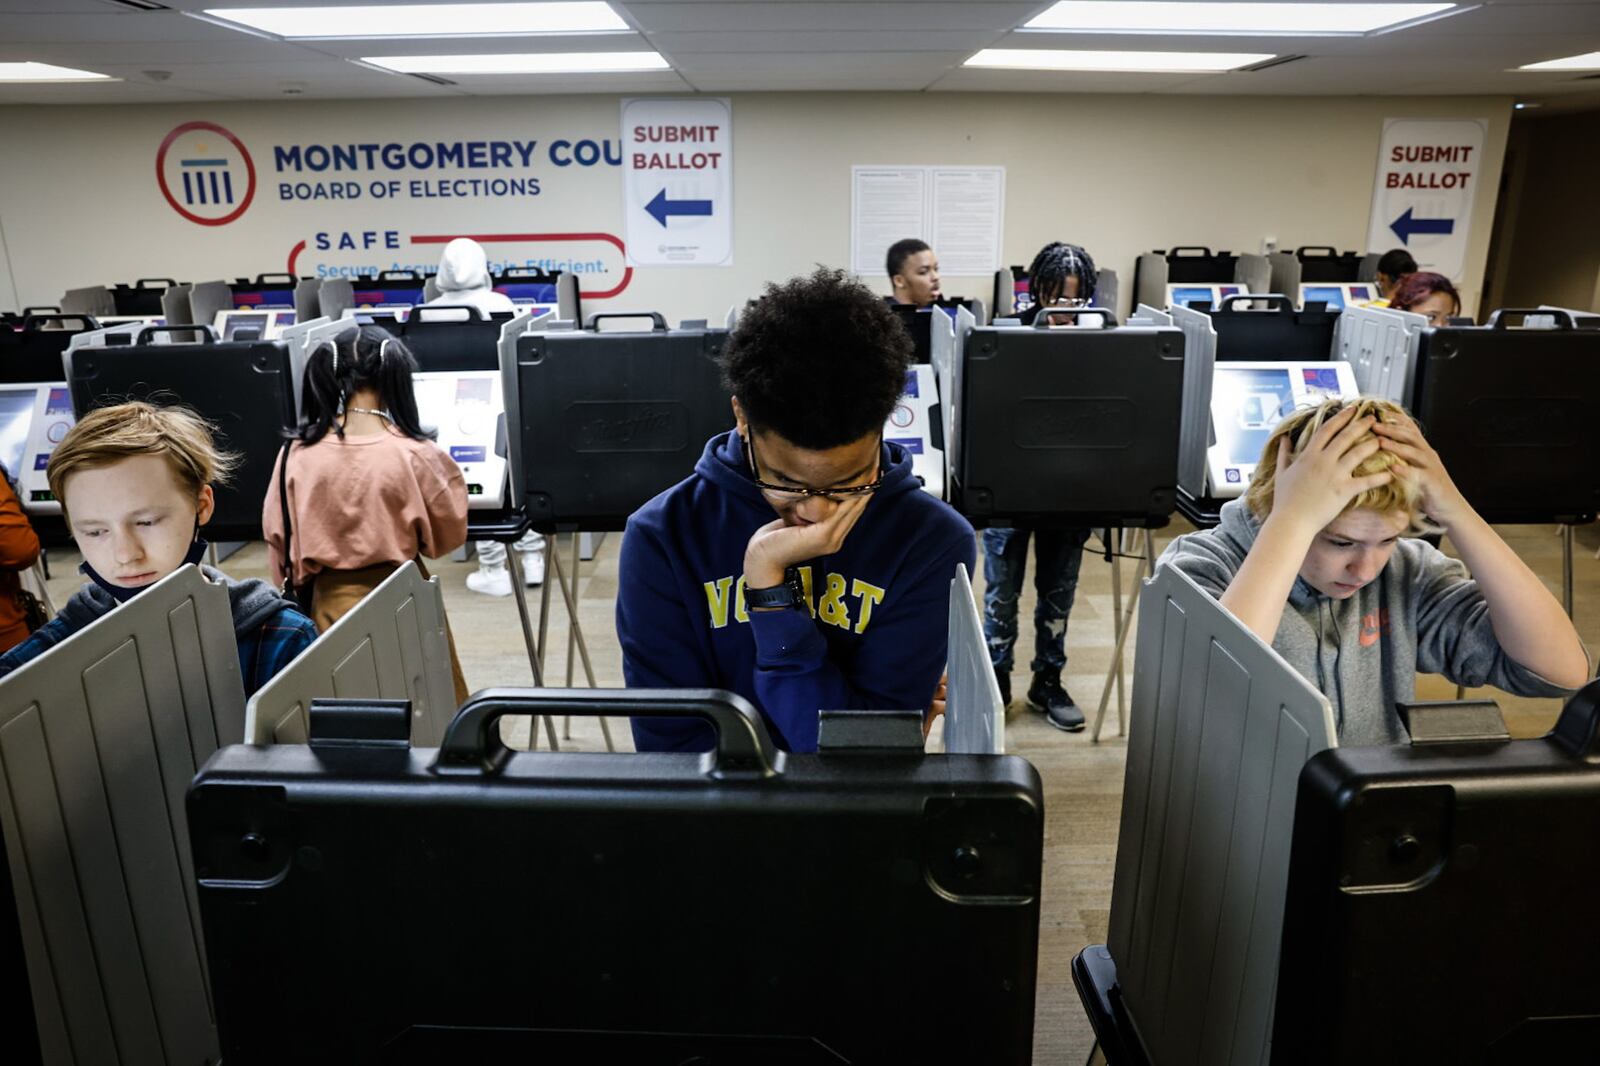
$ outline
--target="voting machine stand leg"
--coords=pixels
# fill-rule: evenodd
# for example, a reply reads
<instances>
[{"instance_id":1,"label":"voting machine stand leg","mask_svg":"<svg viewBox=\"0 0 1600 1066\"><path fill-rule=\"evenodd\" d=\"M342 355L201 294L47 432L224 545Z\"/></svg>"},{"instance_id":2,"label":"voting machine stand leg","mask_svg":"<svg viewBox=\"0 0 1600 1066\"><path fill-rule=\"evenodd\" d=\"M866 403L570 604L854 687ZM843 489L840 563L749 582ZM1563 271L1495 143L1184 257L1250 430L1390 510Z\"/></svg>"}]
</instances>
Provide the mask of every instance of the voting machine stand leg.
<instances>
[{"instance_id":1,"label":"voting machine stand leg","mask_svg":"<svg viewBox=\"0 0 1600 1066\"><path fill-rule=\"evenodd\" d=\"M1570 621L1574 618L1574 585L1573 554L1575 531L1571 524L1562 525L1563 549L1563 606Z\"/></svg>"},{"instance_id":2,"label":"voting machine stand leg","mask_svg":"<svg viewBox=\"0 0 1600 1066\"><path fill-rule=\"evenodd\" d=\"M525 595L524 578L519 552L509 543L507 549L507 563L529 659L533 674L535 687L544 688L543 673L542 643L535 643ZM529 725L529 750L537 750L538 721L536 717ZM558 750L553 724L549 716L543 716L552 751ZM548 588L545 589L545 601L541 606L541 632L543 628L544 613L548 611Z\"/></svg>"},{"instance_id":3,"label":"voting machine stand leg","mask_svg":"<svg viewBox=\"0 0 1600 1066\"><path fill-rule=\"evenodd\" d=\"M548 555L550 572L560 586L569 619L568 687L572 686L572 662L571 647L575 644L583 665L585 677L589 687L597 687L586 640L582 632L577 612L576 595L578 576L579 535L575 530L571 535L573 560L572 580L570 586L563 571L557 544L553 537L549 546ZM616 751L607 718L600 717L600 723L608 752ZM548 603L549 585L547 580L545 587L546 604ZM544 643L544 637L541 633L541 648Z\"/></svg>"},{"instance_id":4,"label":"voting machine stand leg","mask_svg":"<svg viewBox=\"0 0 1600 1066\"><path fill-rule=\"evenodd\" d=\"M578 627L572 624L569 628L569 637L566 652L566 664L565 687L572 688L574 673L575 644ZM582 533L572 536L572 549L571 566L575 584L580 571L581 556L580 551L582 537ZM564 740L572 741L571 728L571 715L564 716L562 736Z\"/></svg>"},{"instance_id":5,"label":"voting machine stand leg","mask_svg":"<svg viewBox=\"0 0 1600 1066\"><path fill-rule=\"evenodd\" d=\"M1121 530L1117 529L1117 543L1113 555L1113 588L1115 640L1111 666L1100 699L1090 740L1098 744L1113 685L1118 689L1118 723L1119 735L1126 737L1127 728L1122 693L1124 648L1133 624L1143 580L1146 576L1154 577L1153 533L1149 528L1141 529L1143 537L1143 550L1134 574L1133 586L1125 609L1121 607L1121 590L1120 569L1117 564L1121 551Z\"/></svg>"}]
</instances>

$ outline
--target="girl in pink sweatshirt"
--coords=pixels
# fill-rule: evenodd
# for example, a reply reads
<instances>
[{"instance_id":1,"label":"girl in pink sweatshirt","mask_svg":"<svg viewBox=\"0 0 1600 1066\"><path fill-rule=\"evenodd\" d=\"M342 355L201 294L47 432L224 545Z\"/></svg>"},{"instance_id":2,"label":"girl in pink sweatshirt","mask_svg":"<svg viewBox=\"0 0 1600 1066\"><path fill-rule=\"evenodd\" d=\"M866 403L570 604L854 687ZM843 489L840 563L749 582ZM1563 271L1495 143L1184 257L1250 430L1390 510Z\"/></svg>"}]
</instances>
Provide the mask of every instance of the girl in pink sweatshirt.
<instances>
[{"instance_id":1,"label":"girl in pink sweatshirt","mask_svg":"<svg viewBox=\"0 0 1600 1066\"><path fill-rule=\"evenodd\" d=\"M420 425L413 388L416 361L404 344L380 328L368 325L353 330L313 351L305 368L301 422L292 441L281 451L264 506L262 523L272 572L291 581L320 631L324 631L405 562L443 556L464 544L467 526L467 493L461 470ZM468 694L452 640L450 649L458 701L464 702Z\"/></svg>"}]
</instances>

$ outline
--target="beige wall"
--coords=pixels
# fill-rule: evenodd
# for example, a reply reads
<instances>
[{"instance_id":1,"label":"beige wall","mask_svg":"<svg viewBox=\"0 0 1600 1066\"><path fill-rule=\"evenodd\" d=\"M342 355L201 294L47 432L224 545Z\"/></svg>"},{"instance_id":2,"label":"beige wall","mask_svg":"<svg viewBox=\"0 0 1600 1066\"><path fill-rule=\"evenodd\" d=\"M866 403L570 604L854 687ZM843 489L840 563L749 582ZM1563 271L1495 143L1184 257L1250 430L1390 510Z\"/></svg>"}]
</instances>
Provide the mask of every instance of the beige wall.
<instances>
[{"instance_id":1,"label":"beige wall","mask_svg":"<svg viewBox=\"0 0 1600 1066\"><path fill-rule=\"evenodd\" d=\"M1518 123L1506 198L1498 223L1494 301L1501 306L1535 306L1545 304L1600 311L1600 208L1596 207L1595 175L1600 166L1600 113L1529 118Z\"/></svg>"},{"instance_id":2,"label":"beige wall","mask_svg":"<svg viewBox=\"0 0 1600 1066\"><path fill-rule=\"evenodd\" d=\"M1505 98L1392 98L1008 95L976 94L750 94L733 96L735 249L732 267L638 269L628 290L601 309L659 309L671 317L719 317L766 281L805 270L815 263L848 264L851 164L1005 165L1007 171L1004 259L1024 263L1049 239L1073 240L1122 274L1127 301L1135 256L1178 243L1255 252L1269 235L1285 247L1319 243L1363 251L1381 126L1384 117L1483 117L1489 132L1462 287L1470 311L1481 288L1510 111ZM621 174L616 168L535 168L543 192L523 200L282 205L274 200L271 144L518 136L540 138L617 136L618 99L610 95L366 102L0 109L0 220L17 304L56 302L66 288L160 274L199 280L283 269L290 245L318 230L393 228L405 233L597 230L621 234ZM183 220L162 199L153 176L156 146L176 124L196 118L222 123L251 147L263 184L248 212L229 226L203 227ZM955 278L946 291L989 299L990 279ZM0 304L12 298L0 266Z\"/></svg>"}]
</instances>

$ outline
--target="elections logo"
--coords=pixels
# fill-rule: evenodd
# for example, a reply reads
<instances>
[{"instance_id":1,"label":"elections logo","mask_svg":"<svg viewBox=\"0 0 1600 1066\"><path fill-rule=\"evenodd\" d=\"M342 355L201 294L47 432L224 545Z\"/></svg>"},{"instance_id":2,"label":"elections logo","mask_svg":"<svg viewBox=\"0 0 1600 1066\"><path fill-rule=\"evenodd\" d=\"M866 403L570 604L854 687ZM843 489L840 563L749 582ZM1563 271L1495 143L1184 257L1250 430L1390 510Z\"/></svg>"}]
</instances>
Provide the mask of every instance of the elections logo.
<instances>
[{"instance_id":1,"label":"elections logo","mask_svg":"<svg viewBox=\"0 0 1600 1066\"><path fill-rule=\"evenodd\" d=\"M211 226L224 225L240 217L250 205L256 190L256 172L252 158L240 139L224 127L210 122L192 121L180 125L169 132L159 147L156 159L156 174L162 194L176 212L193 223Z\"/></svg>"}]
</instances>

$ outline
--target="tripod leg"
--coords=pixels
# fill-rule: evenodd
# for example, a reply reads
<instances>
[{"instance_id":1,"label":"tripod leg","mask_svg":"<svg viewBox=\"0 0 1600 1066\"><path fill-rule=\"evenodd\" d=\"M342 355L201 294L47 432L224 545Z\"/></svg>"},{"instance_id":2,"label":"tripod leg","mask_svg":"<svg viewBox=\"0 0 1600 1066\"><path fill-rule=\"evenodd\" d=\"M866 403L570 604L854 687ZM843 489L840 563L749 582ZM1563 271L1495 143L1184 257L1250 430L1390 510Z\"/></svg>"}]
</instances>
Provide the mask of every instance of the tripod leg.
<instances>
[{"instance_id":1,"label":"tripod leg","mask_svg":"<svg viewBox=\"0 0 1600 1066\"><path fill-rule=\"evenodd\" d=\"M542 663L534 637L523 584L523 573L518 552L507 549L507 563L529 660L533 675L535 687L544 687ZM529 750L537 750L537 736L538 722L536 717L529 725Z\"/></svg>"},{"instance_id":2,"label":"tripod leg","mask_svg":"<svg viewBox=\"0 0 1600 1066\"><path fill-rule=\"evenodd\" d=\"M570 587L561 571L557 553L551 551L550 561L561 588L569 619L570 637L575 640L588 685L592 688L597 687L586 640L582 632L578 617L575 597L578 574L575 565ZM616 751L607 719L602 717L600 721L608 751ZM577 534L573 534L573 553L576 560L578 549Z\"/></svg>"}]
</instances>

